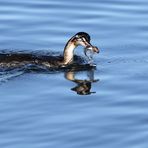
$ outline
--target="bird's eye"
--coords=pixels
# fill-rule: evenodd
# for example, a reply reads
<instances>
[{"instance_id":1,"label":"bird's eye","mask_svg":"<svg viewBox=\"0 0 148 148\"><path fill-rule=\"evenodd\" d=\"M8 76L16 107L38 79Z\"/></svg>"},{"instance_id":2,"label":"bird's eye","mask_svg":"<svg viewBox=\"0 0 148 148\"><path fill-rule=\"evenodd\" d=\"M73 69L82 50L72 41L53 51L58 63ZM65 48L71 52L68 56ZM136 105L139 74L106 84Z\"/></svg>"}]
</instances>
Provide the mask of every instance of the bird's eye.
<instances>
[{"instance_id":1,"label":"bird's eye","mask_svg":"<svg viewBox=\"0 0 148 148\"><path fill-rule=\"evenodd\" d=\"M80 37L75 38L78 40L76 41L83 41L83 39L84 38Z\"/></svg>"},{"instance_id":2,"label":"bird's eye","mask_svg":"<svg viewBox=\"0 0 148 148\"><path fill-rule=\"evenodd\" d=\"M82 41L82 38L77 38L78 41Z\"/></svg>"}]
</instances>

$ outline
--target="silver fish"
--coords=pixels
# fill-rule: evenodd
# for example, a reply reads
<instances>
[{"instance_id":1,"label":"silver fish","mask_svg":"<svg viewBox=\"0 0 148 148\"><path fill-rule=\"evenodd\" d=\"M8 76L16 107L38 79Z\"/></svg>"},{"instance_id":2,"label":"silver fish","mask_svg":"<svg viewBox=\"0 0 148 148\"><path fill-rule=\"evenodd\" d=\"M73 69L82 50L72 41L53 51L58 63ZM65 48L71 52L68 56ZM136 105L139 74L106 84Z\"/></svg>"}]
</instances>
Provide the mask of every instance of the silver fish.
<instances>
[{"instance_id":1,"label":"silver fish","mask_svg":"<svg viewBox=\"0 0 148 148\"><path fill-rule=\"evenodd\" d=\"M84 48L84 53L86 57L87 57L89 61L88 61L91 65L93 62L93 57L94 53L91 49L87 48Z\"/></svg>"}]
</instances>

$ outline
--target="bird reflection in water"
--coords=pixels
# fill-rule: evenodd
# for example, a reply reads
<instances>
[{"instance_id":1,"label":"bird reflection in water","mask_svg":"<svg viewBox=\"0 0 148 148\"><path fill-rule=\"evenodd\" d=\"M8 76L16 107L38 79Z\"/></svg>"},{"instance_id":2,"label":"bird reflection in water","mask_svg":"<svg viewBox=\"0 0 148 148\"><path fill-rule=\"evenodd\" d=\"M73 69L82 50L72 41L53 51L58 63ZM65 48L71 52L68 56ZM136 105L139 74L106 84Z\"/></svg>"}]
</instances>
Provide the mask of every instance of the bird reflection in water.
<instances>
[{"instance_id":1,"label":"bird reflection in water","mask_svg":"<svg viewBox=\"0 0 148 148\"><path fill-rule=\"evenodd\" d=\"M94 79L94 69L92 69L84 72L88 73L87 74L88 79L78 79L75 77L78 72L76 71L69 71L65 73L65 78L68 80L73 82L77 84L75 87L71 88L72 91L74 91L79 95L89 95L95 93L97 93L92 91L91 92L92 83L98 82L100 80L98 79Z\"/></svg>"}]
</instances>

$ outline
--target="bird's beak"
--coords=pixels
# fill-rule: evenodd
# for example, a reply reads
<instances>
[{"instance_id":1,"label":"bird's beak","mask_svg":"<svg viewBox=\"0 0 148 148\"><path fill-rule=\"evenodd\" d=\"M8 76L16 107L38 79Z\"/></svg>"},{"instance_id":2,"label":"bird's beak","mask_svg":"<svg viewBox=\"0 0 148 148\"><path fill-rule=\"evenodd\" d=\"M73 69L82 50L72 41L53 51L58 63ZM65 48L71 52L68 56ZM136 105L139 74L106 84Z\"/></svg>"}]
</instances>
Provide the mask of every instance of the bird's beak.
<instances>
[{"instance_id":1,"label":"bird's beak","mask_svg":"<svg viewBox=\"0 0 148 148\"><path fill-rule=\"evenodd\" d=\"M99 48L97 48L96 46L90 45L92 44L84 39L82 40L84 41L79 42L79 45L81 45L87 50L89 50L95 53L99 53L100 52Z\"/></svg>"},{"instance_id":2,"label":"bird's beak","mask_svg":"<svg viewBox=\"0 0 148 148\"><path fill-rule=\"evenodd\" d=\"M90 50L94 52L95 53L99 53L101 51L97 48L99 47L93 46L90 44L91 45L84 47L88 50Z\"/></svg>"},{"instance_id":3,"label":"bird's beak","mask_svg":"<svg viewBox=\"0 0 148 148\"><path fill-rule=\"evenodd\" d=\"M95 53L99 53L100 50L95 46L91 45L91 43L87 42L89 41L83 40L83 42L79 43L83 46L85 46L83 47L87 50L89 50Z\"/></svg>"}]
</instances>

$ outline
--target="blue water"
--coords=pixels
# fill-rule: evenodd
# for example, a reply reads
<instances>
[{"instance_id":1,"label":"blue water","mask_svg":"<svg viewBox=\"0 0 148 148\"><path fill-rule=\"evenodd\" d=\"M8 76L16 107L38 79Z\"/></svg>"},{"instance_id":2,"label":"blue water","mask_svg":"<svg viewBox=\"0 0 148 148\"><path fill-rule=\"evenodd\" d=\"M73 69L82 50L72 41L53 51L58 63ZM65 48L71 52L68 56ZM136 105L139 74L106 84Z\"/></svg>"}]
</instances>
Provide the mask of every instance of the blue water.
<instances>
[{"instance_id":1,"label":"blue water","mask_svg":"<svg viewBox=\"0 0 148 148\"><path fill-rule=\"evenodd\" d=\"M76 33L80 31L84 31L90 34L92 43L100 48L101 52L93 58L97 66L96 70L81 70L73 73L76 79L83 80L88 79L89 76L99 81L91 83L90 95L81 95L71 89L80 85L65 78L68 72L59 71L44 73L40 72L22 73L22 71L14 71L0 75L0 148L61 148L110 148L147 148L148 144L147 138L148 134L148 93L147 89L148 69L148 0L99 0L77 0L73 1L65 0L23 0L19 1L15 0L0 0L0 49L4 49L16 51L24 50L29 51L51 51L61 53L68 39ZM85 58L82 48L76 49L76 54Z\"/></svg>"}]
</instances>

